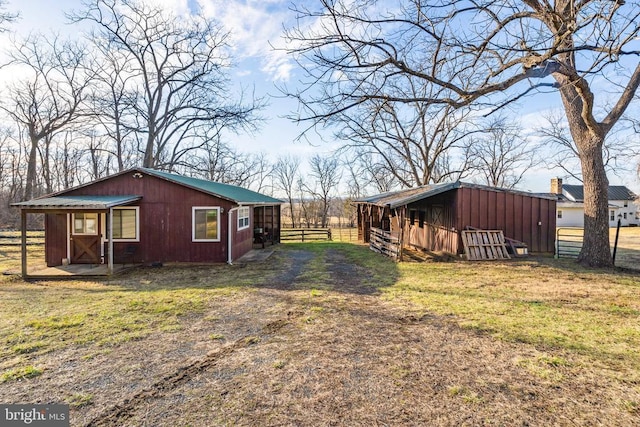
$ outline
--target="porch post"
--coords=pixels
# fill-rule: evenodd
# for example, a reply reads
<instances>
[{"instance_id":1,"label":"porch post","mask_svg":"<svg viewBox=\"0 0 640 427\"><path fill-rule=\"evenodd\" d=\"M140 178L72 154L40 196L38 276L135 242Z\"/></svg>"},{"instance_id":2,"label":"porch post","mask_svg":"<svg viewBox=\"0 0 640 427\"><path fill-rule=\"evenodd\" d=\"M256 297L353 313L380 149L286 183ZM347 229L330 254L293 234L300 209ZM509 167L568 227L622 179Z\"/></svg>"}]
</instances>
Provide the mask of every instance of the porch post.
<instances>
[{"instance_id":1,"label":"porch post","mask_svg":"<svg viewBox=\"0 0 640 427\"><path fill-rule=\"evenodd\" d=\"M113 274L113 208L109 208L108 221L109 230L108 237L109 241L108 248L108 273L109 275Z\"/></svg>"},{"instance_id":2,"label":"porch post","mask_svg":"<svg viewBox=\"0 0 640 427\"><path fill-rule=\"evenodd\" d=\"M27 267L26 232L27 223L26 216L26 209L21 209L21 262L22 274L23 278L27 278Z\"/></svg>"},{"instance_id":3,"label":"porch post","mask_svg":"<svg viewBox=\"0 0 640 427\"><path fill-rule=\"evenodd\" d=\"M400 238L399 243L400 241L399 255L398 259L401 263L403 261L403 257L404 235L405 223L406 209L407 205L405 205L400 209L399 213L396 209L396 212L400 214L398 216L400 223Z\"/></svg>"}]
</instances>

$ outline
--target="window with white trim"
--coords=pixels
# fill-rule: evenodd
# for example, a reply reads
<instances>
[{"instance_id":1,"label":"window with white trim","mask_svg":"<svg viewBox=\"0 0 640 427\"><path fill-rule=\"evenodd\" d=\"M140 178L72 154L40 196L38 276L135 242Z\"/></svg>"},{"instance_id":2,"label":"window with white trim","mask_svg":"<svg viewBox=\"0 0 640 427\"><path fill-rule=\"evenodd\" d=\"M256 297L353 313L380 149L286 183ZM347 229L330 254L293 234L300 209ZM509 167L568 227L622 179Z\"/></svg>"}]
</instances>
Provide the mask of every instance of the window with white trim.
<instances>
[{"instance_id":1,"label":"window with white trim","mask_svg":"<svg viewBox=\"0 0 640 427\"><path fill-rule=\"evenodd\" d=\"M614 210L610 210L610 221L615 221L615 212Z\"/></svg>"},{"instance_id":2,"label":"window with white trim","mask_svg":"<svg viewBox=\"0 0 640 427\"><path fill-rule=\"evenodd\" d=\"M562 219L563 218L563 214L562 210L558 210L557 213L557 217L558 219Z\"/></svg>"},{"instance_id":3,"label":"window with white trim","mask_svg":"<svg viewBox=\"0 0 640 427\"><path fill-rule=\"evenodd\" d=\"M220 207L192 207L192 241L211 242L215 242L220 241Z\"/></svg>"},{"instance_id":4,"label":"window with white trim","mask_svg":"<svg viewBox=\"0 0 640 427\"><path fill-rule=\"evenodd\" d=\"M139 207L122 207L122 208L113 208L113 237L114 241L139 241ZM107 239L109 235L107 230Z\"/></svg>"},{"instance_id":5,"label":"window with white trim","mask_svg":"<svg viewBox=\"0 0 640 427\"><path fill-rule=\"evenodd\" d=\"M98 225L98 213L74 213L73 216L73 234L80 235L98 235L97 223Z\"/></svg>"},{"instance_id":6,"label":"window with white trim","mask_svg":"<svg viewBox=\"0 0 640 427\"><path fill-rule=\"evenodd\" d=\"M238 210L238 230L240 230L248 228L250 224L250 208L248 207L240 207Z\"/></svg>"}]
</instances>

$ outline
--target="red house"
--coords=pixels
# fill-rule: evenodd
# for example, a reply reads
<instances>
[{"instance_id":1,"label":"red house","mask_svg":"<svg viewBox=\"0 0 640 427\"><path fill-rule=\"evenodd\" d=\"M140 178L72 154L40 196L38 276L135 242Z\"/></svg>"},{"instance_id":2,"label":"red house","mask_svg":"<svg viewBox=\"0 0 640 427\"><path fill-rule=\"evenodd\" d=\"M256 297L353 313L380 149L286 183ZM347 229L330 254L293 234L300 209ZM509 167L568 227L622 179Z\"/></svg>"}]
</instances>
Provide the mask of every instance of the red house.
<instances>
[{"instance_id":1,"label":"red house","mask_svg":"<svg viewBox=\"0 0 640 427\"><path fill-rule=\"evenodd\" d=\"M114 263L134 262L148 265L171 262L231 262L252 249L255 238L279 241L281 200L239 187L145 168L134 168L84 185L29 201L13 204L21 209L23 237L23 249L22 274L27 277L26 252L26 215L30 213L45 213L45 260L48 267L70 264L106 264L108 273L112 273Z\"/></svg>"}]
</instances>

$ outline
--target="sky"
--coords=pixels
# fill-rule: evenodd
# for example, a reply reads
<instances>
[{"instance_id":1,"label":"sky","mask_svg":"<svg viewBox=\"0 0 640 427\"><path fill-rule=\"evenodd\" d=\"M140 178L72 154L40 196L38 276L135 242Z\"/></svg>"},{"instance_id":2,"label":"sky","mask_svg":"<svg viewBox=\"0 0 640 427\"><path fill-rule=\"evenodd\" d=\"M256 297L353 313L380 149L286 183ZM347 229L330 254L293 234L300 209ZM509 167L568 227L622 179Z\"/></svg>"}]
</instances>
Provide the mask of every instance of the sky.
<instances>
[{"instance_id":1,"label":"sky","mask_svg":"<svg viewBox=\"0 0 640 427\"><path fill-rule=\"evenodd\" d=\"M295 100L283 98L278 90L277 85L295 86L303 76L290 56L272 47L283 47L285 42L282 36L283 28L291 25L294 21L294 15L290 8L291 0L199 0L204 13L222 23L231 32L235 67L231 75L238 85L255 92L256 96L269 98L269 105L261 114L265 119L258 131L252 134L233 135L230 142L241 151L271 153L273 161L277 155L293 155L305 159L314 154L329 154L338 145L326 141L331 140L331 133L326 133L323 139L312 134L308 141L296 140L303 128L284 117L299 108ZM64 12L81 8L82 0L7 0L6 10L19 12L22 18L9 29L23 36L35 30L45 33L53 31L74 36L78 29L66 24ZM530 98L514 112L526 132L532 132L541 126L544 117L549 111L561 108L559 94L540 94ZM519 189L537 192L548 192L551 178L564 175L562 171L541 167L527 173ZM180 14L198 6L195 0L145 0L172 8ZM636 173L624 179L609 175L610 185L625 185L640 194L640 183ZM7 34L0 35L0 46L6 46ZM303 0L312 4L315 0Z\"/></svg>"}]
</instances>

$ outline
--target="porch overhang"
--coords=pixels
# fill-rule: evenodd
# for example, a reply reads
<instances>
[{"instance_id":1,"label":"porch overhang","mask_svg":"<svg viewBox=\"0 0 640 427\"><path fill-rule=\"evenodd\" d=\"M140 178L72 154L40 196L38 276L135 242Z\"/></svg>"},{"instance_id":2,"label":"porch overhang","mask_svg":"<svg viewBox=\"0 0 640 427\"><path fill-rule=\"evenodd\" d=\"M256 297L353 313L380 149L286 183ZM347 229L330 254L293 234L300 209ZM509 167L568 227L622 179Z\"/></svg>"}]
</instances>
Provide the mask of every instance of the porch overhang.
<instances>
[{"instance_id":1,"label":"porch overhang","mask_svg":"<svg viewBox=\"0 0 640 427\"><path fill-rule=\"evenodd\" d=\"M136 195L100 196L95 195L91 196L61 196L47 197L21 202L13 203L12 206L17 207L24 211L32 213L80 212L85 211L99 211L103 212L107 211L111 208L130 204L139 201L143 197Z\"/></svg>"},{"instance_id":2,"label":"porch overhang","mask_svg":"<svg viewBox=\"0 0 640 427\"><path fill-rule=\"evenodd\" d=\"M96 212L108 214L109 225L113 222L113 208L131 204L140 200L143 196L133 195L103 196L99 195L80 195L78 196L58 196L44 197L23 202L12 203L12 206L20 208L21 212L21 241L22 275L24 279L28 278L28 274L26 244L27 243L26 232L27 223L26 219L28 213L45 213L49 214L64 213ZM113 227L109 227L109 255L107 265L107 275L113 274Z\"/></svg>"}]
</instances>

